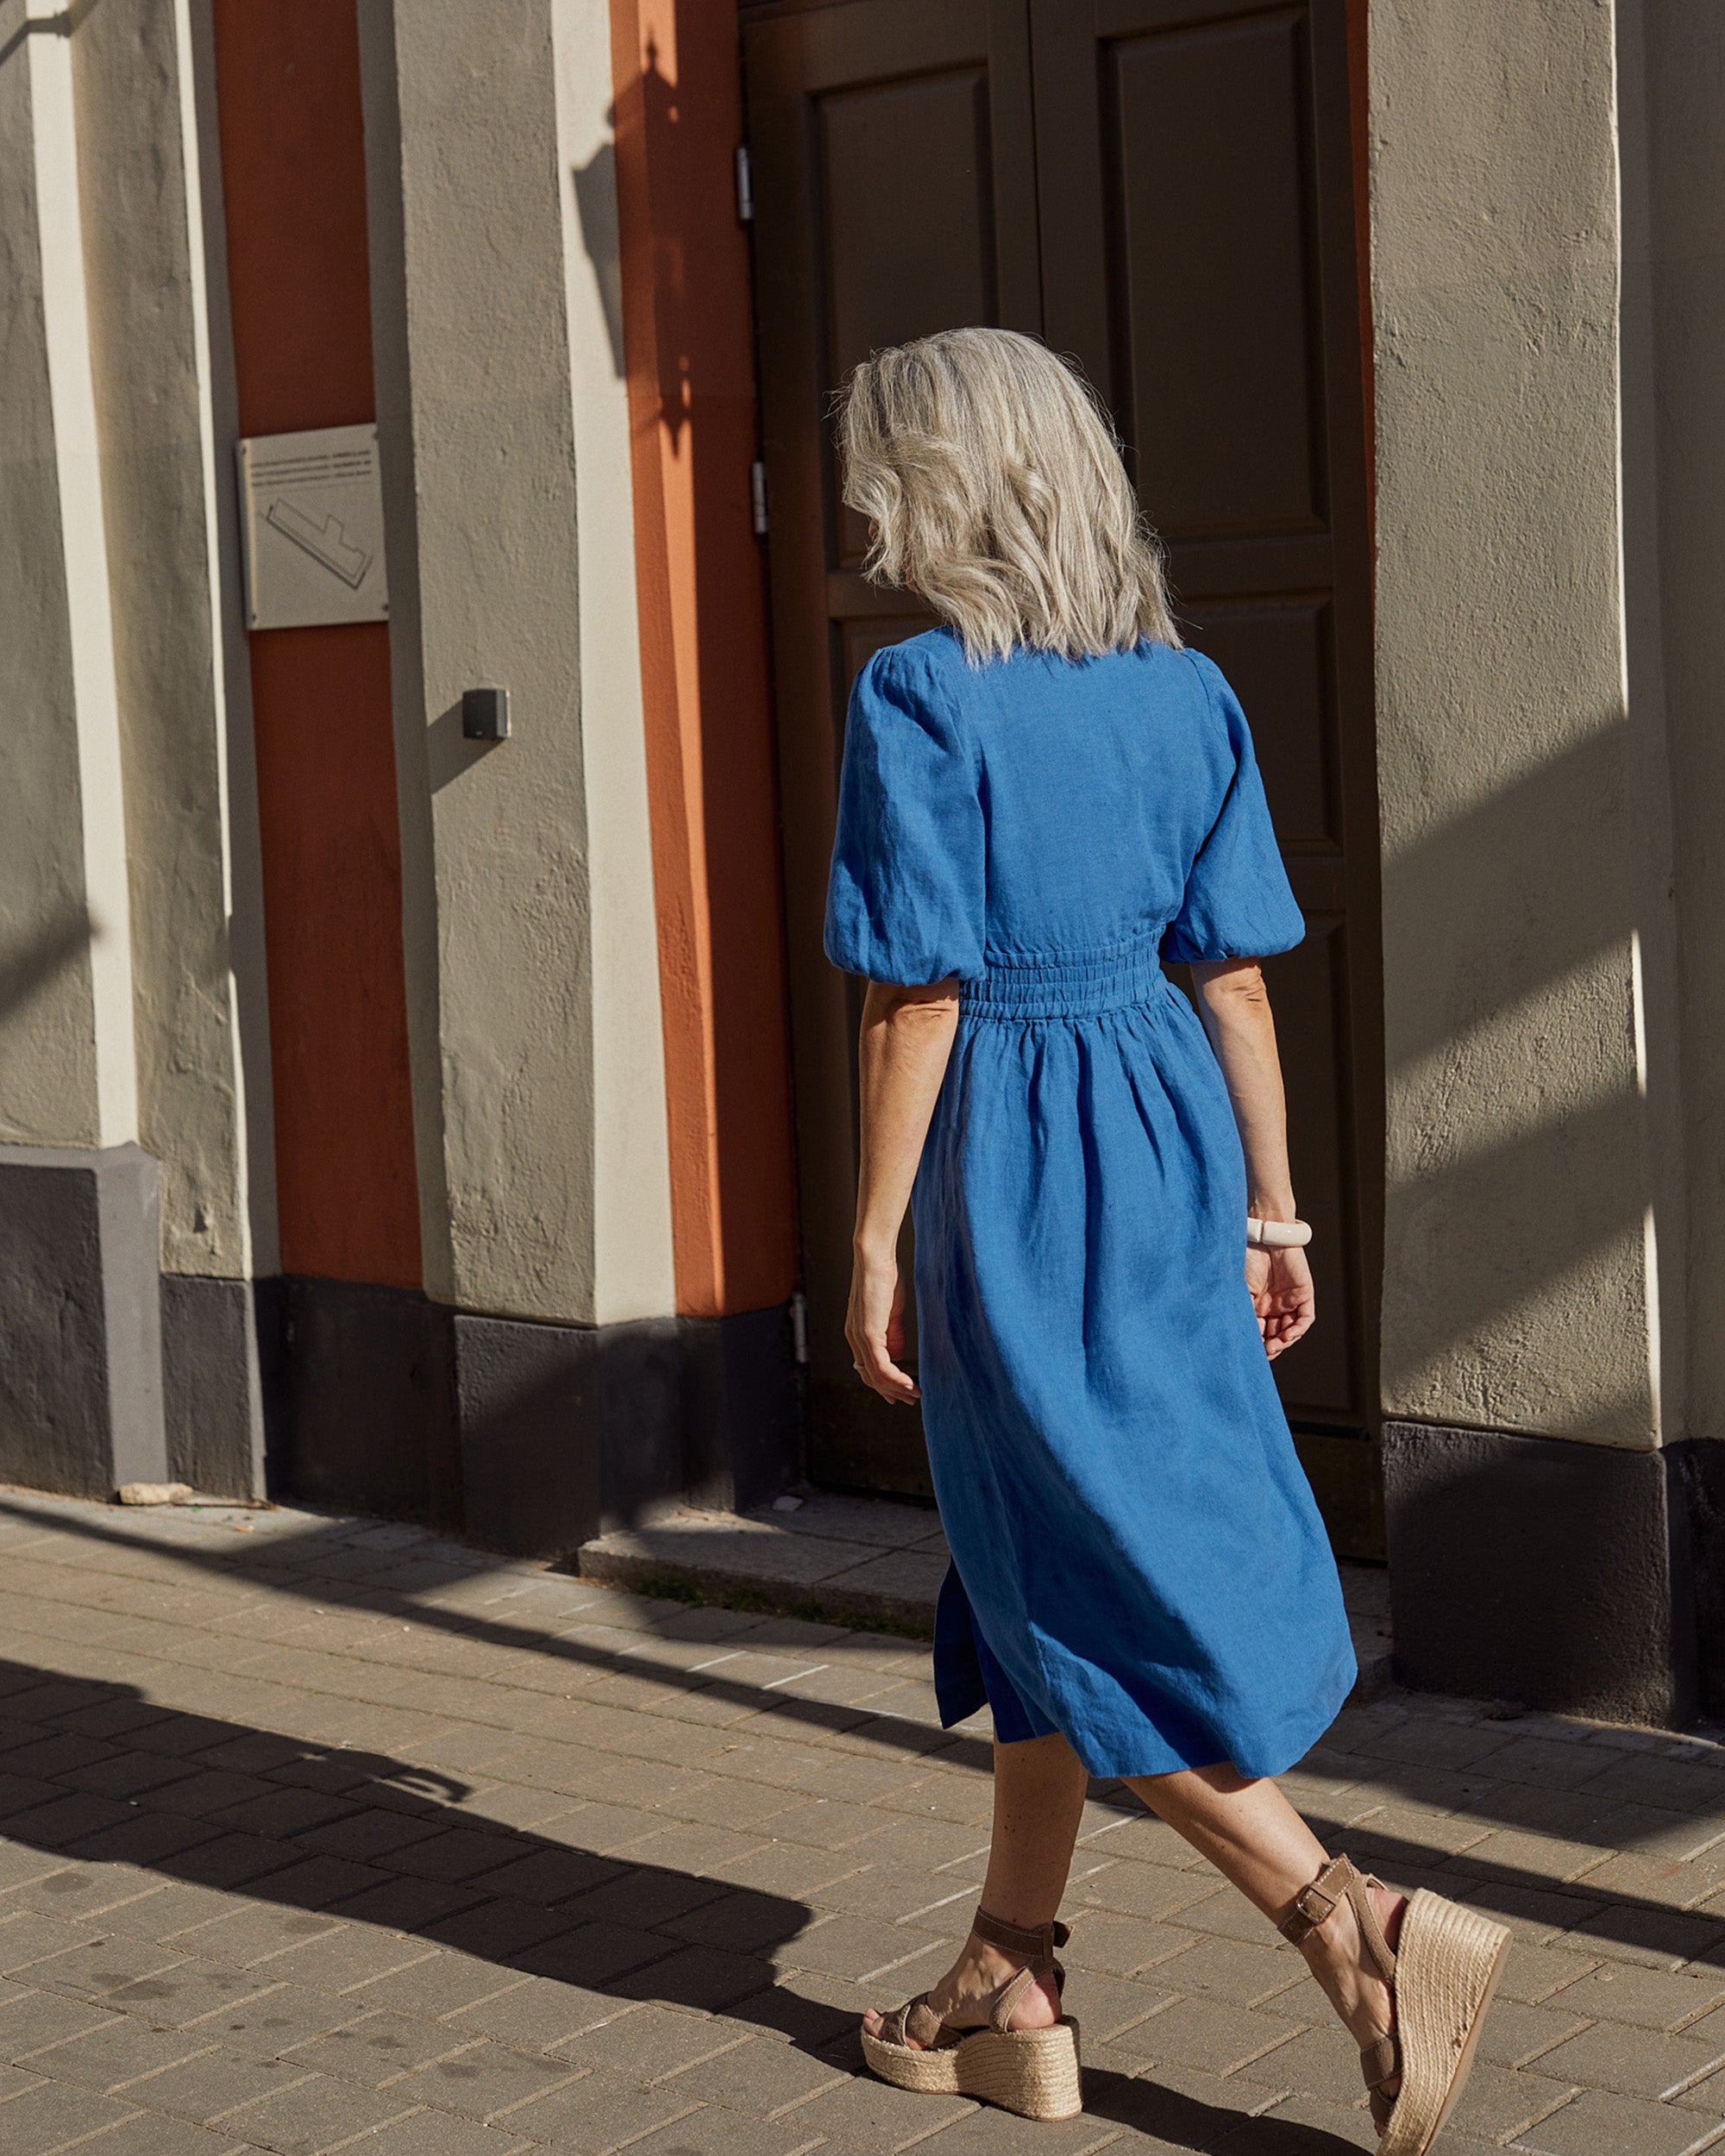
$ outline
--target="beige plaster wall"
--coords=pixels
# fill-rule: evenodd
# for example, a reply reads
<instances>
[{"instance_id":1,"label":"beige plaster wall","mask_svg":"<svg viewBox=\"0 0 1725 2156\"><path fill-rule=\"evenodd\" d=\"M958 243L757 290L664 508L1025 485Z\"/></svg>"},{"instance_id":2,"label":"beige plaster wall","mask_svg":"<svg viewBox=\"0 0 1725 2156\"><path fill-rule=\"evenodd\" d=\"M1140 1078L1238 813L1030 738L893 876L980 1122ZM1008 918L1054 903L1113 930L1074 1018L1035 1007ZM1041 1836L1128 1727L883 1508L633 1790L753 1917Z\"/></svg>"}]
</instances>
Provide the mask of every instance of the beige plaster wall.
<instances>
[{"instance_id":1,"label":"beige plaster wall","mask_svg":"<svg viewBox=\"0 0 1725 2156\"><path fill-rule=\"evenodd\" d=\"M0 3L0 721L6 741L6 783L0 789L0 1142L112 1145L137 1137L137 1106L119 731L107 591L95 396L90 374L70 47L53 25L31 22L22 0Z\"/></svg>"},{"instance_id":2,"label":"beige plaster wall","mask_svg":"<svg viewBox=\"0 0 1725 2156\"><path fill-rule=\"evenodd\" d=\"M1668 1107L1648 1036L1644 940L1665 931L1646 914L1649 849L1647 716L1628 704L1620 512L1615 22L1603 0L1372 0L1371 91L1378 492L1377 708L1383 857L1388 1138L1383 1396L1389 1414L1647 1447L1660 1437L1652 1131Z\"/></svg>"},{"instance_id":3,"label":"beige plaster wall","mask_svg":"<svg viewBox=\"0 0 1725 2156\"><path fill-rule=\"evenodd\" d=\"M230 921L257 915L255 804L249 767L248 680L240 636L231 532L222 533L223 488L231 492L231 422L218 439L191 19L187 0L108 0L82 17L70 41L78 111L78 163L125 799L141 1142L160 1161L164 1269L235 1278L275 1269L266 1039L243 1040ZM230 718L242 743L237 774L229 763ZM260 1124L263 1146L254 1160L251 1123ZM263 1225L254 1249L254 1206Z\"/></svg>"},{"instance_id":4,"label":"beige plaster wall","mask_svg":"<svg viewBox=\"0 0 1725 2156\"><path fill-rule=\"evenodd\" d=\"M429 1293L469 1310L589 1325L673 1308L663 1094L630 543L626 419L611 360L603 297L583 249L570 160L589 158L603 128L610 54L603 7L579 0L503 0L480 16L458 0L361 0L379 407L389 535L410 1002ZM461 740L459 702L465 687L491 684L511 690L513 738L487 749Z\"/></svg>"}]
</instances>

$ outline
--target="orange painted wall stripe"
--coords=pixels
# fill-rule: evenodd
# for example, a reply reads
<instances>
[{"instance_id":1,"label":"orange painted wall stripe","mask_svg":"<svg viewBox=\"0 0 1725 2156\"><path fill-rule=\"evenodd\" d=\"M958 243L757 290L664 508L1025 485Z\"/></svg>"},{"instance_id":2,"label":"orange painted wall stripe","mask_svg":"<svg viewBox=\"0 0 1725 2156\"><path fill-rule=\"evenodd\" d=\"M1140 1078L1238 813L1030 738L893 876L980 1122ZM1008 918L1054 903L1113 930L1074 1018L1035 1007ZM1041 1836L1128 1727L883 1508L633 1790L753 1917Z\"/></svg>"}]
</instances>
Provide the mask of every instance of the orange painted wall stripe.
<instances>
[{"instance_id":1,"label":"orange painted wall stripe","mask_svg":"<svg viewBox=\"0 0 1725 2156\"><path fill-rule=\"evenodd\" d=\"M292 1273L410 1287L422 1280L402 946L401 870L386 624L366 624L254 632L250 638L283 1270ZM374 417L362 121L355 0L294 0L291 7L214 0L221 159L241 431L247 436L367 422Z\"/></svg>"},{"instance_id":2,"label":"orange painted wall stripe","mask_svg":"<svg viewBox=\"0 0 1725 2156\"><path fill-rule=\"evenodd\" d=\"M748 253L733 208L732 159L741 135L737 22L731 0L611 0L612 62L641 648L668 1110L674 1257L679 1309L712 1316L782 1303L795 1285L796 1233L782 909L764 584L749 495L756 436Z\"/></svg>"}]
</instances>

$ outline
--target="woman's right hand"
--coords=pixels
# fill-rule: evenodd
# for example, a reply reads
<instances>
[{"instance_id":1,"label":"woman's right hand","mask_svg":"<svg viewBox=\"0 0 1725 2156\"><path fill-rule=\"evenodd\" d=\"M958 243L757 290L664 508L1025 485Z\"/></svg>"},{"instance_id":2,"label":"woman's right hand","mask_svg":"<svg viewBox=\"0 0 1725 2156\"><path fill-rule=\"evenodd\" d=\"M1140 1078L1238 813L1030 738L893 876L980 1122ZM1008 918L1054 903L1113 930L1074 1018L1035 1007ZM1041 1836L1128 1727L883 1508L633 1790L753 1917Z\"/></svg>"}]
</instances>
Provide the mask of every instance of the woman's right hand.
<instances>
[{"instance_id":1,"label":"woman's right hand","mask_svg":"<svg viewBox=\"0 0 1725 2156\"><path fill-rule=\"evenodd\" d=\"M1268 1358L1273 1361L1311 1329L1315 1317L1314 1288L1305 1250L1299 1247L1275 1250L1251 1247L1245 1254L1245 1275Z\"/></svg>"},{"instance_id":2,"label":"woman's right hand","mask_svg":"<svg viewBox=\"0 0 1725 2156\"><path fill-rule=\"evenodd\" d=\"M875 1258L858 1250L854 1253L852 1279L845 1331L856 1369L864 1383L891 1404L913 1404L920 1399L919 1388L895 1360L905 1352L905 1286L894 1250Z\"/></svg>"}]
</instances>

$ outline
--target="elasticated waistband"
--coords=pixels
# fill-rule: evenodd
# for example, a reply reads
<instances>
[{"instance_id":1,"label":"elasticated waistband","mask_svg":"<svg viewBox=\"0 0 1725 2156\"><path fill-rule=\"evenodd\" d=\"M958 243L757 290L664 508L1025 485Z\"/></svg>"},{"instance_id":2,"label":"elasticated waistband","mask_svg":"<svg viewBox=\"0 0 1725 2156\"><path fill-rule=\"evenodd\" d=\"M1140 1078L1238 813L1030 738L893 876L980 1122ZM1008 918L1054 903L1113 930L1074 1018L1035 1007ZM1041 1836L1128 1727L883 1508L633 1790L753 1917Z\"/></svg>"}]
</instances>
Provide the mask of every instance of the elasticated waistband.
<instances>
[{"instance_id":1,"label":"elasticated waistband","mask_svg":"<svg viewBox=\"0 0 1725 2156\"><path fill-rule=\"evenodd\" d=\"M984 975L961 982L961 1012L969 1018L1002 1020L1092 1016L1145 1004L1166 987L1158 956L1164 926L1110 950L1011 961L990 966Z\"/></svg>"}]
</instances>

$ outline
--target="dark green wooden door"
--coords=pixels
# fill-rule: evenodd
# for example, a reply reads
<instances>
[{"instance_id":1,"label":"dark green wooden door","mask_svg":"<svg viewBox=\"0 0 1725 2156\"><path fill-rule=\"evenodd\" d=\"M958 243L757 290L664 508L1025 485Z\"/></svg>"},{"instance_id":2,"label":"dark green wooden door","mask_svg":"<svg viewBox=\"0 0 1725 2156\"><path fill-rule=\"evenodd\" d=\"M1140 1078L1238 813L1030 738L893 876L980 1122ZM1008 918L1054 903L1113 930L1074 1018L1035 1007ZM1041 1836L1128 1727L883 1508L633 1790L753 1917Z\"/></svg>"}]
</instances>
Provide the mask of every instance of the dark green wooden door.
<instances>
[{"instance_id":1,"label":"dark green wooden door","mask_svg":"<svg viewBox=\"0 0 1725 2156\"><path fill-rule=\"evenodd\" d=\"M1321 1325L1277 1369L1284 1399L1338 1545L1366 1555L1382 1551L1374 1444L1381 1137L1367 486L1344 0L1266 8L1241 0L841 0L841 4L745 6L744 57L756 207L756 261L787 873L814 1476L850 1488L926 1489L920 1428L856 1385L843 1338L856 1143L854 1050L857 997L820 957L819 929L845 699L853 673L875 648L926 625L901 597L874 592L857 574L863 536L837 504L827 421L833 390L871 348L977 321L1034 330L1080 360L1115 412L1146 508L1168 542L1177 605L1189 635L1230 674L1251 718L1278 829L1309 929L1305 944L1270 968L1289 1081L1296 1188L1314 1228Z\"/></svg>"}]
</instances>

